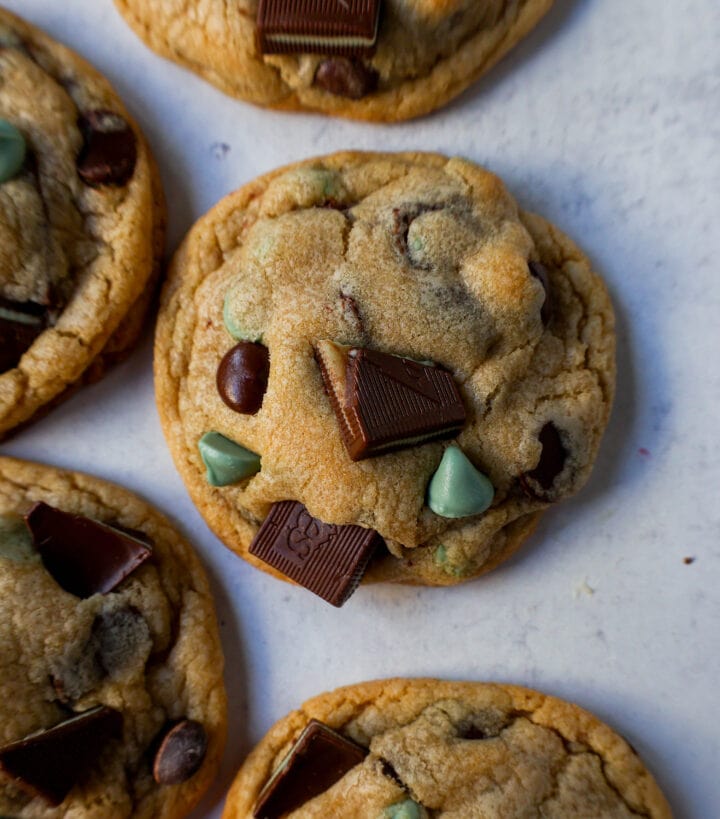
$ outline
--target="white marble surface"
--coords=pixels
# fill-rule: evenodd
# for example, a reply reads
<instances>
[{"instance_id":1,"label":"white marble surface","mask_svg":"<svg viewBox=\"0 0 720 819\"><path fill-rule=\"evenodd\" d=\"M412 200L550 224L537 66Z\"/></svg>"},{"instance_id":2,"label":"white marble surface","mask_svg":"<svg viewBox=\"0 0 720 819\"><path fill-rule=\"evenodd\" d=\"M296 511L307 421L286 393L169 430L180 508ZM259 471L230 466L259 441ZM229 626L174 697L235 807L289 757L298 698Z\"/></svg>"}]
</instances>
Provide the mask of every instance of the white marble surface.
<instances>
[{"instance_id":1,"label":"white marble surface","mask_svg":"<svg viewBox=\"0 0 720 819\"><path fill-rule=\"evenodd\" d=\"M720 814L720 732L714 711L720 670L720 435L720 331L719 236L720 7L716 0L560 0L541 27L482 82L441 113L406 125L382 127L262 111L231 99L148 51L123 24L109 0L3 0L9 6L83 54L109 77L144 126L159 160L171 207L171 248L195 219L226 193L276 165L342 148L429 149L465 155L498 171L525 206L539 210L582 244L611 287L619 321L619 380L616 406L595 473L580 496L549 511L535 536L518 557L485 579L451 590L380 587L362 589L339 611L244 564L217 542L189 501L164 443L153 404L150 334L131 359L99 384L83 391L44 420L1 447L2 452L92 472L132 488L171 515L196 544L213 579L222 625L231 708L230 737L221 780L193 817L219 817L224 790L250 746L280 717L303 699L337 685L392 675L427 675L521 682L578 702L615 726L640 751L666 791L678 817L712 819Z\"/></svg>"}]
</instances>

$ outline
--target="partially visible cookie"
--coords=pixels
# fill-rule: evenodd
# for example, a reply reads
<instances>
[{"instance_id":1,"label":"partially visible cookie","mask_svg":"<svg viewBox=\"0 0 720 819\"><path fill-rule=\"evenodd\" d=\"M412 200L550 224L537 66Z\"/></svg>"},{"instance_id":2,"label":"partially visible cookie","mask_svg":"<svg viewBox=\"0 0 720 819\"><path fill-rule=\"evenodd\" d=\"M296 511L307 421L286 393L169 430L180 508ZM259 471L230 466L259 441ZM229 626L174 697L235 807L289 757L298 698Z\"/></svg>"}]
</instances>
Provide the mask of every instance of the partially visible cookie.
<instances>
[{"instance_id":1,"label":"partially visible cookie","mask_svg":"<svg viewBox=\"0 0 720 819\"><path fill-rule=\"evenodd\" d=\"M514 552L530 533L543 509L579 490L590 473L610 411L615 380L613 311L605 287L581 251L559 230L540 217L521 211L498 178L469 161L432 154L379 154L355 152L308 160L263 176L225 199L194 226L176 255L168 274L156 333L155 378L158 409L173 456L195 502L223 543L261 568L294 580L340 606L361 579L448 586L487 572Z\"/></svg>"},{"instance_id":2,"label":"partially visible cookie","mask_svg":"<svg viewBox=\"0 0 720 819\"><path fill-rule=\"evenodd\" d=\"M354 0L313 0L301 3L284 0L218 0L182 2L178 0L114 0L118 8L139 36L159 53L191 69L227 93L257 104L285 110L306 110L359 119L381 121L403 120L425 114L447 103L487 71L535 26L552 5L552 0Z\"/></svg>"},{"instance_id":3,"label":"partially visible cookie","mask_svg":"<svg viewBox=\"0 0 720 819\"><path fill-rule=\"evenodd\" d=\"M215 613L205 573L192 549L161 515L125 489L89 476L7 458L0 458L0 815L23 819L70 816L91 819L173 819L185 816L197 802L217 772L226 735L226 700L222 674L223 662Z\"/></svg>"},{"instance_id":4,"label":"partially visible cookie","mask_svg":"<svg viewBox=\"0 0 720 819\"><path fill-rule=\"evenodd\" d=\"M142 134L107 81L78 56L13 14L0 9L0 71L4 80L0 92L0 439L13 429L43 413L78 386L100 377L107 367L124 357L139 336L158 274L164 244L165 210L159 175Z\"/></svg>"},{"instance_id":5,"label":"partially visible cookie","mask_svg":"<svg viewBox=\"0 0 720 819\"><path fill-rule=\"evenodd\" d=\"M543 817L547 819L629 819L636 816L669 819L672 812L654 780L630 745L593 715L572 704L528 689L509 685L414 679L392 679L349 686L314 698L276 724L255 748L240 770L226 800L223 819L259 819L349 817L356 819L447 819Z\"/></svg>"}]
</instances>

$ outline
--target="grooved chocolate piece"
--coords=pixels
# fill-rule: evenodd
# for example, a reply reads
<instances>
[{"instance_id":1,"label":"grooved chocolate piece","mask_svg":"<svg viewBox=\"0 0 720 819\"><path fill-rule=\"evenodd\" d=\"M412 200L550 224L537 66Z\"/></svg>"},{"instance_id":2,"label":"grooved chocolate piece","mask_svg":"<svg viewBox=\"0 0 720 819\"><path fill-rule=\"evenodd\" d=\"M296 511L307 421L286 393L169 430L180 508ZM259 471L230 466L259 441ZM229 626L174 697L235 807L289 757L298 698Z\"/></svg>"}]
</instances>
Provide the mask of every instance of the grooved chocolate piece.
<instances>
[{"instance_id":1,"label":"grooved chocolate piece","mask_svg":"<svg viewBox=\"0 0 720 819\"><path fill-rule=\"evenodd\" d=\"M219 395L227 406L236 412L244 414L256 414L261 407L267 387L269 375L269 351L264 345L247 341L241 341L225 354L219 366L216 377L216 383Z\"/></svg>"},{"instance_id":2,"label":"grooved chocolate piece","mask_svg":"<svg viewBox=\"0 0 720 819\"><path fill-rule=\"evenodd\" d=\"M351 99L361 99L377 89L379 75L375 70L365 65L359 58L333 57L320 62L314 77L314 85L331 94Z\"/></svg>"},{"instance_id":3,"label":"grooved chocolate piece","mask_svg":"<svg viewBox=\"0 0 720 819\"><path fill-rule=\"evenodd\" d=\"M540 459L536 467L520 477L520 484L527 495L543 500L547 500L547 494L551 491L556 478L563 471L568 454L563 444L558 430L552 422L548 422L542 429L538 437L542 447Z\"/></svg>"},{"instance_id":4,"label":"grooved chocolate piece","mask_svg":"<svg viewBox=\"0 0 720 819\"><path fill-rule=\"evenodd\" d=\"M42 731L0 748L0 767L15 780L17 786L34 796L39 795L53 805L59 805L75 784L88 775L97 761L98 755L110 739L121 737L123 720L120 712L106 706L99 706L75 716L49 729Z\"/></svg>"},{"instance_id":5,"label":"grooved chocolate piece","mask_svg":"<svg viewBox=\"0 0 720 819\"><path fill-rule=\"evenodd\" d=\"M316 343L317 358L326 388L339 423L342 438L351 459L356 461L374 455L436 439L452 437L464 426L466 414L458 389L451 374L438 367L364 348L345 348L332 342L325 341Z\"/></svg>"},{"instance_id":6,"label":"grooved chocolate piece","mask_svg":"<svg viewBox=\"0 0 720 819\"><path fill-rule=\"evenodd\" d=\"M294 501L283 501L274 504L250 546L250 553L335 606L342 606L358 586L369 561L382 539L376 531L358 526L326 524L310 515L301 503Z\"/></svg>"},{"instance_id":7,"label":"grooved chocolate piece","mask_svg":"<svg viewBox=\"0 0 720 819\"><path fill-rule=\"evenodd\" d=\"M89 185L125 185L133 175L137 159L137 142L135 133L123 117L116 113L108 110L96 110L87 112L79 119L78 124L83 137L84 143L77 159L77 171L82 180Z\"/></svg>"},{"instance_id":8,"label":"grooved chocolate piece","mask_svg":"<svg viewBox=\"0 0 720 819\"><path fill-rule=\"evenodd\" d=\"M258 10L256 26L256 38L258 50L262 53L313 53L352 56L370 56L374 51L377 39L381 0L260 0Z\"/></svg>"},{"instance_id":9,"label":"grooved chocolate piece","mask_svg":"<svg viewBox=\"0 0 720 819\"><path fill-rule=\"evenodd\" d=\"M363 762L368 751L317 720L311 720L261 791L253 811L254 819L278 819L288 813L297 809L316 796L326 791L353 768Z\"/></svg>"},{"instance_id":10,"label":"grooved chocolate piece","mask_svg":"<svg viewBox=\"0 0 720 819\"><path fill-rule=\"evenodd\" d=\"M45 567L63 589L81 598L86 598L98 593L107 594L151 556L151 549L143 542L105 524L80 516L70 514L38 501L25 516L26 523L33 537L34 544L41 556Z\"/></svg>"},{"instance_id":11,"label":"grooved chocolate piece","mask_svg":"<svg viewBox=\"0 0 720 819\"><path fill-rule=\"evenodd\" d=\"M201 766L206 755L208 742L206 732L202 724L193 720L184 719L175 725L167 732L162 740L154 759L153 774L155 781L162 785L175 785L186 781L194 775Z\"/></svg>"},{"instance_id":12,"label":"grooved chocolate piece","mask_svg":"<svg viewBox=\"0 0 720 819\"><path fill-rule=\"evenodd\" d=\"M38 336L44 331L46 324L46 307L30 302L19 303L0 298L0 374L17 366L20 359Z\"/></svg>"},{"instance_id":13,"label":"grooved chocolate piece","mask_svg":"<svg viewBox=\"0 0 720 819\"><path fill-rule=\"evenodd\" d=\"M530 261L528 264L530 273L541 282L545 292L545 299L541 308L541 318L543 325L547 326L552 318L553 308L551 295L549 275L545 266L539 262Z\"/></svg>"}]
</instances>

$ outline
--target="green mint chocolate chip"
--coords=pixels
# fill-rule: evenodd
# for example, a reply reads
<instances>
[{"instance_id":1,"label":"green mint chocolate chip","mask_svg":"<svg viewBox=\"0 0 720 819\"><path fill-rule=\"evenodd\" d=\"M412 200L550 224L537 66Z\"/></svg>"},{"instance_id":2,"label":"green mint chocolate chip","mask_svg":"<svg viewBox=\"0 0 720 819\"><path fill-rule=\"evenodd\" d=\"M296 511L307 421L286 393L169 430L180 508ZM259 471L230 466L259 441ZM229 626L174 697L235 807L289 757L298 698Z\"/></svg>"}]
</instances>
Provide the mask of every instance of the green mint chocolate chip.
<instances>
[{"instance_id":1,"label":"green mint chocolate chip","mask_svg":"<svg viewBox=\"0 0 720 819\"><path fill-rule=\"evenodd\" d=\"M26 142L21 132L11 123L6 120L0 119L0 183L6 182L13 178L21 169L25 159L26 151Z\"/></svg>"},{"instance_id":2,"label":"green mint chocolate chip","mask_svg":"<svg viewBox=\"0 0 720 819\"><path fill-rule=\"evenodd\" d=\"M16 515L0 515L0 559L5 559L17 563L27 563L36 561L40 559L38 553L35 551L30 533L22 518Z\"/></svg>"},{"instance_id":3,"label":"green mint chocolate chip","mask_svg":"<svg viewBox=\"0 0 720 819\"><path fill-rule=\"evenodd\" d=\"M412 800L408 799L404 801L390 806L385 809L382 815L383 819L424 819L426 814L422 807Z\"/></svg>"},{"instance_id":4,"label":"green mint chocolate chip","mask_svg":"<svg viewBox=\"0 0 720 819\"><path fill-rule=\"evenodd\" d=\"M447 448L439 465L428 486L428 504L431 510L442 517L451 518L459 518L482 513L491 505L494 495L494 489L489 479L475 468L459 447L452 445Z\"/></svg>"},{"instance_id":5,"label":"green mint chocolate chip","mask_svg":"<svg viewBox=\"0 0 720 819\"><path fill-rule=\"evenodd\" d=\"M201 457L207 469L207 482L213 486L226 486L236 483L257 473L261 467L261 457L215 431L204 434L198 444Z\"/></svg>"},{"instance_id":6,"label":"green mint chocolate chip","mask_svg":"<svg viewBox=\"0 0 720 819\"><path fill-rule=\"evenodd\" d=\"M223 305L223 323L228 333L236 340L241 341L262 342L262 334L251 330L241 324L239 318L233 310L233 305L232 290L226 294Z\"/></svg>"}]
</instances>

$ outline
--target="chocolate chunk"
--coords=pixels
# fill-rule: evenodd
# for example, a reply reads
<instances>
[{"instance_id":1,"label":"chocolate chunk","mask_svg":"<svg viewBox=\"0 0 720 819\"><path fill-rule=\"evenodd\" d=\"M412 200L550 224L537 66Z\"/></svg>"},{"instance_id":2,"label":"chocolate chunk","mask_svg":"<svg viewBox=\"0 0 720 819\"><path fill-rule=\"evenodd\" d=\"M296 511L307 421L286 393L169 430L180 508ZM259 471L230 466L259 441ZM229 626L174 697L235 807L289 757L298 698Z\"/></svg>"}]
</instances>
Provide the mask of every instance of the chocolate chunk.
<instances>
[{"instance_id":1,"label":"chocolate chunk","mask_svg":"<svg viewBox=\"0 0 720 819\"><path fill-rule=\"evenodd\" d=\"M225 404L236 412L253 415L260 409L267 387L269 375L269 351L264 345L247 341L241 341L224 356L217 370L216 381L218 392Z\"/></svg>"},{"instance_id":2,"label":"chocolate chunk","mask_svg":"<svg viewBox=\"0 0 720 819\"><path fill-rule=\"evenodd\" d=\"M536 467L520 477L520 482L523 489L528 496L544 500L549 500L548 494L552 489L556 478L563 471L568 454L562 442L559 431L552 422L548 422L543 427L538 437L542 447L540 459Z\"/></svg>"},{"instance_id":3,"label":"chocolate chunk","mask_svg":"<svg viewBox=\"0 0 720 819\"><path fill-rule=\"evenodd\" d=\"M368 751L317 720L311 720L261 791L253 811L254 819L277 819L297 809L307 802L330 788L353 768L363 762Z\"/></svg>"},{"instance_id":4,"label":"chocolate chunk","mask_svg":"<svg viewBox=\"0 0 720 819\"><path fill-rule=\"evenodd\" d=\"M22 356L46 327L46 310L43 306L30 302L20 303L0 298L0 374L17 366Z\"/></svg>"},{"instance_id":5,"label":"chocolate chunk","mask_svg":"<svg viewBox=\"0 0 720 819\"><path fill-rule=\"evenodd\" d=\"M34 796L39 795L53 805L59 805L76 783L88 775L96 763L98 755L111 739L120 738L122 731L122 716L120 712L106 706L99 706L75 716L55 726L0 748L0 767L15 780L16 785Z\"/></svg>"},{"instance_id":6,"label":"chocolate chunk","mask_svg":"<svg viewBox=\"0 0 720 819\"><path fill-rule=\"evenodd\" d=\"M337 607L342 606L356 589L375 550L382 542L380 535L373 530L354 525L337 525L327 524L311 516L300 502L284 501L274 504L250 546L250 553Z\"/></svg>"},{"instance_id":7,"label":"chocolate chunk","mask_svg":"<svg viewBox=\"0 0 720 819\"><path fill-rule=\"evenodd\" d=\"M552 318L553 308L551 296L550 283L549 276L546 268L542 263L531 261L527 264L531 274L540 281L545 291L545 299L541 308L541 318L543 325L547 326Z\"/></svg>"},{"instance_id":8,"label":"chocolate chunk","mask_svg":"<svg viewBox=\"0 0 720 819\"><path fill-rule=\"evenodd\" d=\"M364 348L347 348L329 341L316 343L317 358L326 388L339 423L342 438L351 459L356 460L436 439L452 437L464 426L466 414L458 389L451 374L438 367Z\"/></svg>"},{"instance_id":9,"label":"chocolate chunk","mask_svg":"<svg viewBox=\"0 0 720 819\"><path fill-rule=\"evenodd\" d=\"M353 58L336 57L327 59L320 63L316 71L314 79L314 85L334 95L356 100L361 99L377 89L379 74L373 69L365 65L361 60Z\"/></svg>"},{"instance_id":10,"label":"chocolate chunk","mask_svg":"<svg viewBox=\"0 0 720 819\"><path fill-rule=\"evenodd\" d=\"M80 119L78 125L83 136L84 143L77 159L77 171L82 180L89 185L125 185L133 175L137 159L137 140L133 130L122 116L109 110L96 110L85 113Z\"/></svg>"},{"instance_id":11,"label":"chocolate chunk","mask_svg":"<svg viewBox=\"0 0 720 819\"><path fill-rule=\"evenodd\" d=\"M370 56L374 51L377 39L381 4L380 0L283 0L260 0L257 13L256 30L257 49L263 54L278 53L311 53L352 56Z\"/></svg>"},{"instance_id":12,"label":"chocolate chunk","mask_svg":"<svg viewBox=\"0 0 720 819\"><path fill-rule=\"evenodd\" d=\"M153 775L156 782L161 785L174 785L184 782L194 775L200 768L206 755L208 742L206 732L202 724L193 720L184 719L175 725L167 732L162 740L155 756L153 768Z\"/></svg>"},{"instance_id":13,"label":"chocolate chunk","mask_svg":"<svg viewBox=\"0 0 720 819\"><path fill-rule=\"evenodd\" d=\"M24 518L33 537L34 544L41 556L45 567L63 589L81 598L86 598L98 593L107 594L151 556L151 549L144 543L103 523L67 513L39 501L35 504Z\"/></svg>"}]
</instances>

